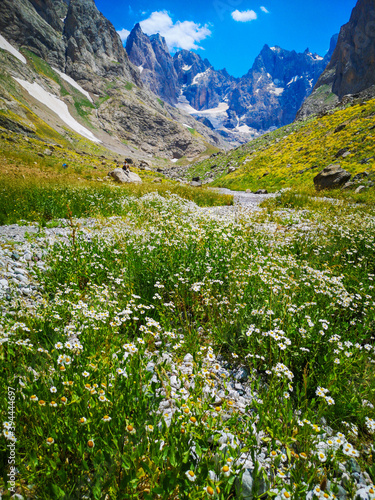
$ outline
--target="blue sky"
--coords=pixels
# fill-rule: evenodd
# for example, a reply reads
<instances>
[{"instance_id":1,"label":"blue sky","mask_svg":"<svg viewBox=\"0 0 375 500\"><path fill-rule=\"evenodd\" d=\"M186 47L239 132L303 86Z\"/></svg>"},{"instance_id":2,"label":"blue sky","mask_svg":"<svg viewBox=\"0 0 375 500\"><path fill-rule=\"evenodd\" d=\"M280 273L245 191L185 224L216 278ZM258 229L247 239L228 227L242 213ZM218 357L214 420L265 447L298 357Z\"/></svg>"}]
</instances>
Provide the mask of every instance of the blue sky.
<instances>
[{"instance_id":1,"label":"blue sky","mask_svg":"<svg viewBox=\"0 0 375 500\"><path fill-rule=\"evenodd\" d=\"M141 23L143 30L149 34L159 32L165 36L172 53L181 48L194 50L204 58L207 58L216 69L226 68L230 74L237 77L247 73L264 44L302 52L308 47L312 51L324 56L329 46L330 37L339 31L340 27L348 21L356 0L317 0L313 2L300 0L250 0L187 0L183 1L161 0L96 0L97 7L114 25L124 38L137 22Z\"/></svg>"}]
</instances>

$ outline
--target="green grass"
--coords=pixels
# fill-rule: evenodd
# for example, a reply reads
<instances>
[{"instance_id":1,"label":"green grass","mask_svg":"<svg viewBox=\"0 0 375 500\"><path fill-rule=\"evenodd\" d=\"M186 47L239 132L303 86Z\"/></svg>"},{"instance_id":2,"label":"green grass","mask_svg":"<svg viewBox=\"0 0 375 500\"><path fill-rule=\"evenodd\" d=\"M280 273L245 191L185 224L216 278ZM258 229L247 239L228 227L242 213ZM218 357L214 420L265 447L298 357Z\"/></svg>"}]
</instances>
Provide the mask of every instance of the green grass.
<instances>
[{"instance_id":1,"label":"green grass","mask_svg":"<svg viewBox=\"0 0 375 500\"><path fill-rule=\"evenodd\" d=\"M15 181L2 179L0 183L1 200L0 205L0 224L12 224L20 220L37 221L44 225L49 221L60 218L66 218L69 212L75 217L81 217L122 215L128 209L123 207L127 198L140 197L149 192L157 192L167 197L178 195L187 200L194 201L199 206L213 206L225 204L231 205L233 197L216 193L207 189L195 189L188 186L183 186L176 183L165 182L159 185L148 183L140 185L114 186L101 185L97 187L73 185L65 185L56 181L40 181L36 182L19 180Z\"/></svg>"},{"instance_id":2,"label":"green grass","mask_svg":"<svg viewBox=\"0 0 375 500\"><path fill-rule=\"evenodd\" d=\"M313 185L313 177L322 169L332 163L338 163L353 175L366 170L375 174L374 143L375 139L375 131L372 127L375 110L375 99L334 111L324 116L297 122L260 137L230 152L201 162L190 169L190 176L203 175L215 165L216 179L212 185L240 190L249 189L255 191L261 188L273 192L286 187L309 187ZM347 148L351 154L344 158L336 156L341 148ZM229 163L238 168L235 172L228 174ZM346 125L343 130L335 132L340 125ZM268 171L268 176L262 176Z\"/></svg>"}]
</instances>

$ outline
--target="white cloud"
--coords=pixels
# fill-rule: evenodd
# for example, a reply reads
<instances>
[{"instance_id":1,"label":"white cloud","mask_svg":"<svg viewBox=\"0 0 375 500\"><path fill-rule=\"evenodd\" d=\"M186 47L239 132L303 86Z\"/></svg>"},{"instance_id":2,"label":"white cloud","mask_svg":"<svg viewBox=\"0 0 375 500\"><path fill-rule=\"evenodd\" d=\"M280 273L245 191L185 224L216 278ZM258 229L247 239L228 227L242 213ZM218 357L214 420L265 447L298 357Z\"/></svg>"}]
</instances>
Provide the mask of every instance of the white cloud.
<instances>
[{"instance_id":1,"label":"white cloud","mask_svg":"<svg viewBox=\"0 0 375 500\"><path fill-rule=\"evenodd\" d=\"M123 29L116 32L119 34L119 35L123 43L124 42L125 42L130 33L130 31L125 29Z\"/></svg>"},{"instance_id":2,"label":"white cloud","mask_svg":"<svg viewBox=\"0 0 375 500\"><path fill-rule=\"evenodd\" d=\"M255 20L257 19L257 15L254 10L249 10L240 12L239 10L235 10L231 15L234 20L240 22L246 22L250 21Z\"/></svg>"},{"instance_id":3,"label":"white cloud","mask_svg":"<svg viewBox=\"0 0 375 500\"><path fill-rule=\"evenodd\" d=\"M191 21L177 21L175 24L167 11L157 11L152 13L149 17L140 23L143 32L149 35L160 33L166 40L168 46L171 51L179 49L184 49L189 50L202 48L197 44L212 34L207 25L202 26Z\"/></svg>"},{"instance_id":4,"label":"white cloud","mask_svg":"<svg viewBox=\"0 0 375 500\"><path fill-rule=\"evenodd\" d=\"M269 13L268 9L266 7L262 6L259 8L265 13Z\"/></svg>"}]
</instances>

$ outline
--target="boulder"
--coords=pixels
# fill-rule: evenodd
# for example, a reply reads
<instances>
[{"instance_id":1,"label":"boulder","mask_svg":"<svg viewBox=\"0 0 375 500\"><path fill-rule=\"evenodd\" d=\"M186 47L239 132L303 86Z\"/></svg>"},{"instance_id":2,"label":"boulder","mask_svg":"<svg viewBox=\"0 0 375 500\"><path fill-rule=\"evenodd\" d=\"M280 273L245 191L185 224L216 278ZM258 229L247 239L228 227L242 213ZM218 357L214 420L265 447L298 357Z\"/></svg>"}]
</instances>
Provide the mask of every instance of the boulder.
<instances>
[{"instance_id":1,"label":"boulder","mask_svg":"<svg viewBox=\"0 0 375 500\"><path fill-rule=\"evenodd\" d=\"M190 181L190 186L195 187L200 187L202 186L202 182L200 181L192 181L191 183Z\"/></svg>"},{"instance_id":2,"label":"boulder","mask_svg":"<svg viewBox=\"0 0 375 500\"><path fill-rule=\"evenodd\" d=\"M265 194L268 194L268 191L265 189L260 189L256 191L255 194L259 194L261 195Z\"/></svg>"},{"instance_id":3,"label":"boulder","mask_svg":"<svg viewBox=\"0 0 375 500\"><path fill-rule=\"evenodd\" d=\"M136 173L132 172L127 172L125 171L121 168L117 168L108 174L108 175L112 177L116 182L123 183L142 183L141 179Z\"/></svg>"},{"instance_id":4,"label":"boulder","mask_svg":"<svg viewBox=\"0 0 375 500\"><path fill-rule=\"evenodd\" d=\"M230 166L228 169L228 173L232 173L236 171L237 169L236 167Z\"/></svg>"},{"instance_id":5,"label":"boulder","mask_svg":"<svg viewBox=\"0 0 375 500\"><path fill-rule=\"evenodd\" d=\"M331 164L323 169L317 176L313 179L316 190L329 189L337 188L347 183L351 178L351 174L343 169L341 168L340 164Z\"/></svg>"}]
</instances>

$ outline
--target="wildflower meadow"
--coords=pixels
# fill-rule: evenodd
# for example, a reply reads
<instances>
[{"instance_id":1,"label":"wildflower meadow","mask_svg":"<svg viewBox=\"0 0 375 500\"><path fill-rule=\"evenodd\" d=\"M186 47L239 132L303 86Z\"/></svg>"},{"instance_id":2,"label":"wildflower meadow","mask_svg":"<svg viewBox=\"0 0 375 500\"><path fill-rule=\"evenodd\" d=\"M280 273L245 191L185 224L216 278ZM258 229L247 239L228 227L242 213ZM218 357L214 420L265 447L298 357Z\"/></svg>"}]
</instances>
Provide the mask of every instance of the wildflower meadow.
<instances>
[{"instance_id":1,"label":"wildflower meadow","mask_svg":"<svg viewBox=\"0 0 375 500\"><path fill-rule=\"evenodd\" d=\"M97 217L88 225L85 219L56 220L55 226L65 227L68 237L50 241L43 236L44 227L29 236L30 247L43 245L46 256L46 270L42 270L31 261L27 269L39 286L34 296L22 297L13 292L0 300L6 309L0 319L0 405L2 432L0 451L2 499L16 493L26 499L236 499L318 499L323 498L374 499L375 367L375 218L368 210L342 202L323 202L295 208L284 205L282 197L265 203L263 208L229 207L201 207L178 196L147 193L140 197L123 196L121 216ZM14 421L9 420L9 387L14 395ZM14 445L14 466L9 463L10 445ZM2 249L12 251L12 243L2 242ZM13 472L14 484L8 478Z\"/></svg>"}]
</instances>

